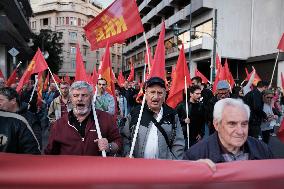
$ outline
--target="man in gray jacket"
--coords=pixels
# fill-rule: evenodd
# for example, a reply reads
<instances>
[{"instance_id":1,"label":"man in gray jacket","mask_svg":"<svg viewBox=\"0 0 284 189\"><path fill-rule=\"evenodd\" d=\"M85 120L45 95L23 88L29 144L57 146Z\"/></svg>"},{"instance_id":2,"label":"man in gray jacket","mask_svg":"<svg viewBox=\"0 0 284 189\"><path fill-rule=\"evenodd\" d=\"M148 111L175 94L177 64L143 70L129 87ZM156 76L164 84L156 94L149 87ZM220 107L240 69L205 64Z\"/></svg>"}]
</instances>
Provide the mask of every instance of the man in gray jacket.
<instances>
[{"instance_id":1,"label":"man in gray jacket","mask_svg":"<svg viewBox=\"0 0 284 189\"><path fill-rule=\"evenodd\" d=\"M164 80L158 77L153 77L146 81L144 88L145 90L146 103L144 107L138 134L135 146L133 155L135 158L158 159L182 159L183 155L184 147L184 138L178 116L174 110L165 104L164 105L166 94L166 89ZM138 106L132 110L130 114L127 116L125 125L122 129L121 133L123 137L123 147L125 156L129 154L133 138L133 136L138 119L139 113L141 106Z\"/></svg>"}]
</instances>

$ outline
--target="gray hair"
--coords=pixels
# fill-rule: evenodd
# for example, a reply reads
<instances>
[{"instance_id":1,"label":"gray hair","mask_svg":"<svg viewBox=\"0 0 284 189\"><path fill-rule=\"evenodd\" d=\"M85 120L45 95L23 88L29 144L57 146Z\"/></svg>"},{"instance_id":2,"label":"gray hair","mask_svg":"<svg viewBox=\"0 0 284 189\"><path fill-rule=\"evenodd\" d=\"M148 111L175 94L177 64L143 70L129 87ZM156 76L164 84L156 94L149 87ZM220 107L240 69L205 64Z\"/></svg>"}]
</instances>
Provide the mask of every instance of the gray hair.
<instances>
[{"instance_id":1,"label":"gray hair","mask_svg":"<svg viewBox=\"0 0 284 189\"><path fill-rule=\"evenodd\" d=\"M213 118L214 119L215 119L219 122L221 122L223 113L225 106L229 106L238 107L245 111L247 113L248 119L250 116L250 110L249 106L244 103L241 99L225 98L226 99L222 99L215 103L217 104L214 105ZM232 116L234 116L233 114Z\"/></svg>"},{"instance_id":2,"label":"gray hair","mask_svg":"<svg viewBox=\"0 0 284 189\"><path fill-rule=\"evenodd\" d=\"M88 83L84 81L78 81L74 82L71 86L69 90L70 95L74 89L75 90L85 88L89 91L90 94L93 94L93 87Z\"/></svg>"}]
</instances>

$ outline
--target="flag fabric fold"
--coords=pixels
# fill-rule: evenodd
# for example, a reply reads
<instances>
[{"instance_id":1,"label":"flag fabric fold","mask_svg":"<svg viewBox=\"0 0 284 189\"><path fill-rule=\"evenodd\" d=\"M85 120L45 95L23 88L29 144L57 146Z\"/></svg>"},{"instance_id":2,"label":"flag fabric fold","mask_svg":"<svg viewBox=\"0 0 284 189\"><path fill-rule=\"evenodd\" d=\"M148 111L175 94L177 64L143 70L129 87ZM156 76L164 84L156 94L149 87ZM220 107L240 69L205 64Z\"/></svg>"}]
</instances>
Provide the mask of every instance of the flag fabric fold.
<instances>
[{"instance_id":1,"label":"flag fabric fold","mask_svg":"<svg viewBox=\"0 0 284 189\"><path fill-rule=\"evenodd\" d=\"M281 38L277 47L278 50L280 50L284 51L284 33L283 33Z\"/></svg>"},{"instance_id":2,"label":"flag fabric fold","mask_svg":"<svg viewBox=\"0 0 284 189\"><path fill-rule=\"evenodd\" d=\"M101 66L100 70L100 74L99 78L103 78L107 81L108 85L106 90L107 90L108 94L109 93L115 97L115 93L114 80L112 71L112 67L110 59L110 49L109 44L108 42L106 48L105 52Z\"/></svg>"},{"instance_id":3,"label":"flag fabric fold","mask_svg":"<svg viewBox=\"0 0 284 189\"><path fill-rule=\"evenodd\" d=\"M9 88L13 83L16 83L17 74L18 68L15 68L14 70L8 79L6 83L6 84Z\"/></svg>"},{"instance_id":4,"label":"flag fabric fold","mask_svg":"<svg viewBox=\"0 0 284 189\"><path fill-rule=\"evenodd\" d=\"M195 72L195 76L197 76L201 78L203 83L207 84L209 81L196 67Z\"/></svg>"},{"instance_id":5,"label":"flag fabric fold","mask_svg":"<svg viewBox=\"0 0 284 189\"><path fill-rule=\"evenodd\" d=\"M173 78L169 94L167 100L167 105L168 105L173 108L175 108L183 99L183 95L185 87L185 76L186 78L186 84L187 88L190 84L191 86L191 79L189 71L187 66L186 61L184 50L184 46L182 45L175 70L175 75L174 73Z\"/></svg>"},{"instance_id":6,"label":"flag fabric fold","mask_svg":"<svg viewBox=\"0 0 284 189\"><path fill-rule=\"evenodd\" d=\"M230 85L232 89L234 87L235 83L234 79L231 72L230 72L227 59L225 61L224 70L226 79Z\"/></svg>"},{"instance_id":7,"label":"flag fabric fold","mask_svg":"<svg viewBox=\"0 0 284 189\"><path fill-rule=\"evenodd\" d=\"M136 4L135 0L116 0L108 7L104 10L85 26L84 28L86 36L89 41L91 45L92 50L105 47L108 42L110 46L115 43L122 43L126 39L140 33L144 31L139 12L138 8Z\"/></svg>"},{"instance_id":8,"label":"flag fabric fold","mask_svg":"<svg viewBox=\"0 0 284 189\"><path fill-rule=\"evenodd\" d=\"M134 66L132 62L130 62L130 73L127 79L128 83L129 82L134 80Z\"/></svg>"},{"instance_id":9,"label":"flag fabric fold","mask_svg":"<svg viewBox=\"0 0 284 189\"><path fill-rule=\"evenodd\" d=\"M159 77L165 80L165 47L164 43L165 33L165 23L166 22L162 21L161 26L161 30L158 41L157 46L155 52L154 58L149 76L149 78L154 77Z\"/></svg>"},{"instance_id":10,"label":"flag fabric fold","mask_svg":"<svg viewBox=\"0 0 284 189\"><path fill-rule=\"evenodd\" d=\"M255 86L257 86L257 84L260 80L261 82L261 79L257 73L255 69L255 74L253 84ZM250 78L253 73L253 70L250 74L247 69L246 67L245 70L247 76L245 80L248 81L249 81Z\"/></svg>"},{"instance_id":11,"label":"flag fabric fold","mask_svg":"<svg viewBox=\"0 0 284 189\"><path fill-rule=\"evenodd\" d=\"M89 79L87 75L83 60L82 56L80 52L80 48L78 43L76 46L76 66L75 81L84 81L89 82Z\"/></svg>"},{"instance_id":12,"label":"flag fabric fold","mask_svg":"<svg viewBox=\"0 0 284 189\"><path fill-rule=\"evenodd\" d=\"M43 87L43 91L47 91L48 90L48 86L50 78L50 74L49 71L45 79L45 81Z\"/></svg>"},{"instance_id":13,"label":"flag fabric fold","mask_svg":"<svg viewBox=\"0 0 284 189\"><path fill-rule=\"evenodd\" d=\"M30 64L28 66L26 70L20 80L16 89L17 92L21 92L20 91L24 85L30 78L32 74L38 73L43 71L49 68L48 67L48 66L42 54L42 53L39 48L38 49Z\"/></svg>"},{"instance_id":14,"label":"flag fabric fold","mask_svg":"<svg viewBox=\"0 0 284 189\"><path fill-rule=\"evenodd\" d=\"M122 73L122 72L121 70L118 76L118 82L117 82L120 87L124 87L123 86L125 82L125 79Z\"/></svg>"}]
</instances>

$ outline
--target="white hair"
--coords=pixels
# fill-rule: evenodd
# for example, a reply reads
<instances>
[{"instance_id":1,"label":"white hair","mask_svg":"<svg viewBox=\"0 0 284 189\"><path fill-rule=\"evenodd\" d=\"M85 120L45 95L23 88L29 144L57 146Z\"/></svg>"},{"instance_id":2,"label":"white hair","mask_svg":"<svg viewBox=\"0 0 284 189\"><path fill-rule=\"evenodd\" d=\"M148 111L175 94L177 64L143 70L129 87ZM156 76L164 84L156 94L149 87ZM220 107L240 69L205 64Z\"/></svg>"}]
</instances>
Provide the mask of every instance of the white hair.
<instances>
[{"instance_id":1,"label":"white hair","mask_svg":"<svg viewBox=\"0 0 284 189\"><path fill-rule=\"evenodd\" d=\"M72 91L75 90L79 89L86 88L91 95L93 94L93 87L88 83L84 81L77 81L73 83L69 89L69 93L72 94Z\"/></svg>"},{"instance_id":2,"label":"white hair","mask_svg":"<svg viewBox=\"0 0 284 189\"><path fill-rule=\"evenodd\" d=\"M215 119L219 122L221 122L224 109L226 106L230 106L237 107L243 110L247 113L248 119L250 116L250 110L249 106L244 103L241 99L225 98L220 100L215 104L213 113L213 117L214 121ZM234 116L233 114L232 116Z\"/></svg>"}]
</instances>

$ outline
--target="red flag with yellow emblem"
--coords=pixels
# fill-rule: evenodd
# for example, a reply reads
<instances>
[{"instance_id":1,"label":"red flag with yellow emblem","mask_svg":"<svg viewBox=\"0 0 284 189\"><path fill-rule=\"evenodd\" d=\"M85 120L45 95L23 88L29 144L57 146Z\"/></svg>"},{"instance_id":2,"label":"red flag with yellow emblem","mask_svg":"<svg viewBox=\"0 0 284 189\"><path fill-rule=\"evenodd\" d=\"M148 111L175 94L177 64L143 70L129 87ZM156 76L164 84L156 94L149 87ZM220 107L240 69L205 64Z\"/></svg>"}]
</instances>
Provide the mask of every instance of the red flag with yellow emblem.
<instances>
[{"instance_id":1,"label":"red flag with yellow emblem","mask_svg":"<svg viewBox=\"0 0 284 189\"><path fill-rule=\"evenodd\" d=\"M21 89L22 89L23 85L29 80L32 74L38 73L43 71L49 68L48 67L48 66L42 54L42 53L39 48L38 49L30 64L28 66L26 70L20 80L16 89L18 93Z\"/></svg>"},{"instance_id":2,"label":"red flag with yellow emblem","mask_svg":"<svg viewBox=\"0 0 284 189\"><path fill-rule=\"evenodd\" d=\"M108 7L103 11L84 27L87 39L88 39L91 45L92 50L105 47L108 41L109 45L116 43L121 43L126 39L130 37L140 33L144 31L144 30L139 13L135 0L116 0Z\"/></svg>"}]
</instances>

